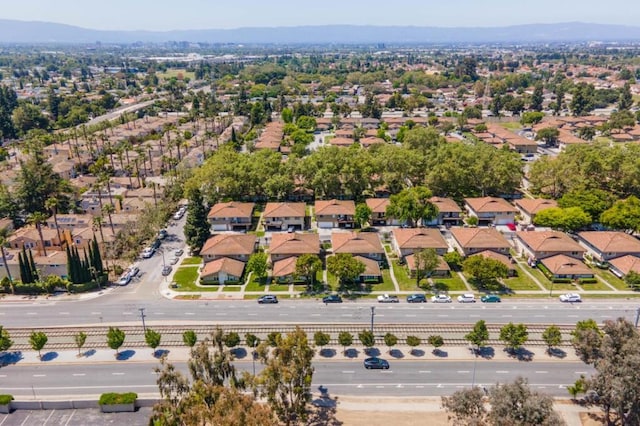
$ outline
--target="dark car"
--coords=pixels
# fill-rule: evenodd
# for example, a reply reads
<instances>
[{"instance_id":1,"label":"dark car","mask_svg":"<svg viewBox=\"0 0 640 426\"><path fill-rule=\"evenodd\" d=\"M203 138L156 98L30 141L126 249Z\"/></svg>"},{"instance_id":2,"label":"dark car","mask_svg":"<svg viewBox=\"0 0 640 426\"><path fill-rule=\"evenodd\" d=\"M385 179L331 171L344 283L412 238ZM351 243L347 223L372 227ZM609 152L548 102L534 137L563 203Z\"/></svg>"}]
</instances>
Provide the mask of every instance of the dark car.
<instances>
[{"instance_id":1,"label":"dark car","mask_svg":"<svg viewBox=\"0 0 640 426\"><path fill-rule=\"evenodd\" d=\"M169 265L167 265L162 268L162 275L165 276L169 275L171 273L172 269L173 268Z\"/></svg>"},{"instance_id":2,"label":"dark car","mask_svg":"<svg viewBox=\"0 0 640 426\"><path fill-rule=\"evenodd\" d=\"M342 298L338 295L328 295L328 296L322 298L323 303L327 304L328 303L342 303Z\"/></svg>"},{"instance_id":3,"label":"dark car","mask_svg":"<svg viewBox=\"0 0 640 426\"><path fill-rule=\"evenodd\" d=\"M276 296L274 295L264 295L259 298L258 299L258 303L261 304L277 304L278 302L278 300Z\"/></svg>"},{"instance_id":4,"label":"dark car","mask_svg":"<svg viewBox=\"0 0 640 426\"><path fill-rule=\"evenodd\" d=\"M408 295L405 300L409 303L425 303L427 302L426 297L424 294L411 294L413 295Z\"/></svg>"},{"instance_id":5,"label":"dark car","mask_svg":"<svg viewBox=\"0 0 640 426\"><path fill-rule=\"evenodd\" d=\"M364 360L364 367L367 369L389 369L389 365L388 361L385 360L380 358L375 357L371 357Z\"/></svg>"},{"instance_id":6,"label":"dark car","mask_svg":"<svg viewBox=\"0 0 640 426\"><path fill-rule=\"evenodd\" d=\"M151 247L155 250L157 250L161 245L161 241L159 239L155 239L151 245Z\"/></svg>"},{"instance_id":7,"label":"dark car","mask_svg":"<svg viewBox=\"0 0 640 426\"><path fill-rule=\"evenodd\" d=\"M491 295L486 295L481 297L481 301L484 303L499 303L501 302L501 298L500 297L496 295L490 294Z\"/></svg>"}]
</instances>

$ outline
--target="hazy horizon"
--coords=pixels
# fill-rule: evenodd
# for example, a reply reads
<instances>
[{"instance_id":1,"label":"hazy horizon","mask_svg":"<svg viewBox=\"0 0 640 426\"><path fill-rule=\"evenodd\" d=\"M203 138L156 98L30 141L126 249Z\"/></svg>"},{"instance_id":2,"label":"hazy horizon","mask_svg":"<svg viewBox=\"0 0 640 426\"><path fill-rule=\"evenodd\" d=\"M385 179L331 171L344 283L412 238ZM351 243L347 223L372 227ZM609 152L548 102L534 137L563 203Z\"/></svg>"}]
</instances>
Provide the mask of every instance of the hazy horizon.
<instances>
[{"instance_id":1,"label":"hazy horizon","mask_svg":"<svg viewBox=\"0 0 640 426\"><path fill-rule=\"evenodd\" d=\"M522 3L502 0L455 0L446 7L442 7L442 2L405 0L386 2L379 0L353 0L349 1L327 0L321 3L305 4L295 3L288 0L272 0L268 2L257 0L243 0L232 3L215 3L205 0L183 0L178 3L170 3L165 0L112 0L108 3L85 0L80 8L76 0L24 0L3 5L2 18L24 21L41 21L71 25L93 30L158 31L213 29L231 29L251 27L288 27L318 25L368 25L381 26L452 27L500 27L527 24L540 24L576 22L638 26L637 18L640 14L640 4L631 5L625 0L609 0L605 9L599 0L569 0L561 2L553 0L540 0L524 12Z\"/></svg>"}]
</instances>

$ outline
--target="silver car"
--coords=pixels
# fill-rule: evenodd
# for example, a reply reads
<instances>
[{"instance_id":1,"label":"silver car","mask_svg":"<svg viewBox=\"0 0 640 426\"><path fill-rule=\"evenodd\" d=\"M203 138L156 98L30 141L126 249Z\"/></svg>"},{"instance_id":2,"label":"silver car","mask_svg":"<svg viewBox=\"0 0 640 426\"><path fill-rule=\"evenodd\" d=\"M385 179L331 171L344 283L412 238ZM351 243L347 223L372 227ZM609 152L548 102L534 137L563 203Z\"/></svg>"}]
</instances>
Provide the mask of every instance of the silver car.
<instances>
[{"instance_id":1,"label":"silver car","mask_svg":"<svg viewBox=\"0 0 640 426\"><path fill-rule=\"evenodd\" d=\"M440 295L435 295L431 297L431 302L434 303L451 303L452 301L451 297L447 295L443 294L438 294Z\"/></svg>"}]
</instances>

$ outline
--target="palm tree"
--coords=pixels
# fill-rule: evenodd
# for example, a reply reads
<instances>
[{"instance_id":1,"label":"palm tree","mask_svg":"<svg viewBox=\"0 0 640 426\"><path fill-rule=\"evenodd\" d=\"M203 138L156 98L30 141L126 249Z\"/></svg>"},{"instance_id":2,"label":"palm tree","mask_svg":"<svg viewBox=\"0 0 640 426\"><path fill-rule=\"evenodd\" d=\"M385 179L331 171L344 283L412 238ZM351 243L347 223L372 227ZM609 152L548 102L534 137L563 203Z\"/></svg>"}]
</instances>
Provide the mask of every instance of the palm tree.
<instances>
[{"instance_id":1,"label":"palm tree","mask_svg":"<svg viewBox=\"0 0 640 426\"><path fill-rule=\"evenodd\" d=\"M3 228L0 228L0 250L2 257L3 262L5 269L10 285L12 294L15 294L15 288L14 284L9 267L8 267L5 250L5 246L8 242L7 239L10 232L7 227Z\"/></svg>"},{"instance_id":2,"label":"palm tree","mask_svg":"<svg viewBox=\"0 0 640 426\"><path fill-rule=\"evenodd\" d=\"M59 228L57 217L57 212L59 204L59 202L57 198L52 196L48 198L45 202L45 208L47 208L52 214L54 219L54 223L56 228L58 241L60 242L60 243L62 247L62 241Z\"/></svg>"},{"instance_id":3,"label":"palm tree","mask_svg":"<svg viewBox=\"0 0 640 426\"><path fill-rule=\"evenodd\" d=\"M107 214L112 232L115 236L114 226L112 220L112 215L115 211L115 207L111 204L105 204L102 208L103 212Z\"/></svg>"},{"instance_id":4,"label":"palm tree","mask_svg":"<svg viewBox=\"0 0 640 426\"><path fill-rule=\"evenodd\" d=\"M44 213L40 212L34 212L29 215L28 220L29 224L34 224L38 232L43 252L44 256L47 256L47 252L45 247L41 224L46 221L47 217Z\"/></svg>"},{"instance_id":5,"label":"palm tree","mask_svg":"<svg viewBox=\"0 0 640 426\"><path fill-rule=\"evenodd\" d=\"M102 215L97 215L99 216L94 216L92 220L93 222L93 226L99 230L101 236L101 240L104 245L104 241L105 243L104 236L102 226L104 221Z\"/></svg>"}]
</instances>

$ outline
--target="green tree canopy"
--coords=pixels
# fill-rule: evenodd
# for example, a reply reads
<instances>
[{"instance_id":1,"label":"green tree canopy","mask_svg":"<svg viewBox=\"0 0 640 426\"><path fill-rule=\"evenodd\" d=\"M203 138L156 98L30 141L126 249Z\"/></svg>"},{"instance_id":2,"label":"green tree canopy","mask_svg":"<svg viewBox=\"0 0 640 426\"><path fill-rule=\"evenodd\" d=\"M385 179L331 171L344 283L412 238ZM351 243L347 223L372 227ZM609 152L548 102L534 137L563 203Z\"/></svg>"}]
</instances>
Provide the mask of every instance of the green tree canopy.
<instances>
[{"instance_id":1,"label":"green tree canopy","mask_svg":"<svg viewBox=\"0 0 640 426\"><path fill-rule=\"evenodd\" d=\"M600 218L601 223L610 228L622 230L628 232L640 232L640 199L634 196L631 196L624 200L616 201L612 207L603 212Z\"/></svg>"},{"instance_id":2,"label":"green tree canopy","mask_svg":"<svg viewBox=\"0 0 640 426\"><path fill-rule=\"evenodd\" d=\"M579 207L570 207L566 208L555 207L543 210L536 214L533 223L538 226L549 227L564 231L576 231L586 227L587 226L592 223L592 218Z\"/></svg>"},{"instance_id":3,"label":"green tree canopy","mask_svg":"<svg viewBox=\"0 0 640 426\"><path fill-rule=\"evenodd\" d=\"M471 332L467 333L464 337L468 341L475 346L476 353L484 346L489 339L489 333L488 329L484 320L478 320L475 324Z\"/></svg>"},{"instance_id":4,"label":"green tree canopy","mask_svg":"<svg viewBox=\"0 0 640 426\"><path fill-rule=\"evenodd\" d=\"M337 277L340 283L353 283L357 281L359 277L365 270L365 265L360 261L353 257L353 255L345 253L340 253L335 255L334 255L327 258L327 271Z\"/></svg>"},{"instance_id":5,"label":"green tree canopy","mask_svg":"<svg viewBox=\"0 0 640 426\"><path fill-rule=\"evenodd\" d=\"M432 194L430 190L425 187L414 187L403 190L399 194L395 194L390 197L390 202L386 209L386 215L400 220L407 221L412 225L421 223L419 221L429 221L436 217L438 213L438 209L430 200Z\"/></svg>"},{"instance_id":6,"label":"green tree canopy","mask_svg":"<svg viewBox=\"0 0 640 426\"><path fill-rule=\"evenodd\" d=\"M525 324L514 324L511 322L500 329L500 333L499 338L504 342L507 347L507 350L514 351L520 348L524 345L528 339L528 333L527 328Z\"/></svg>"}]
</instances>

